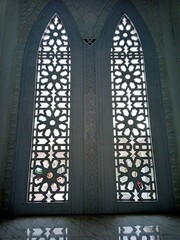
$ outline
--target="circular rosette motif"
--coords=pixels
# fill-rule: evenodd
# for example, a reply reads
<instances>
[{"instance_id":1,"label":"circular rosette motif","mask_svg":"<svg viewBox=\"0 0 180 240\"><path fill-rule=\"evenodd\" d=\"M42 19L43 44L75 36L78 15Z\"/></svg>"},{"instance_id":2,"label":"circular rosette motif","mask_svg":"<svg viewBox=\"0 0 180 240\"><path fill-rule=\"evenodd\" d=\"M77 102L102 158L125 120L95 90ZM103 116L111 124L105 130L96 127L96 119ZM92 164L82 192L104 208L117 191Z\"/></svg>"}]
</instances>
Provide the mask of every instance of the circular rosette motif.
<instances>
[{"instance_id":1,"label":"circular rosette motif","mask_svg":"<svg viewBox=\"0 0 180 240\"><path fill-rule=\"evenodd\" d=\"M116 126L119 131L120 131L123 136L130 136L131 134L134 136L139 136L141 130L144 130L146 126L145 123L145 116L139 112L141 111L137 109L132 109L130 112L128 109L124 109L120 112L122 113L118 115L116 119L117 121Z\"/></svg>"},{"instance_id":2,"label":"circular rosette motif","mask_svg":"<svg viewBox=\"0 0 180 240\"><path fill-rule=\"evenodd\" d=\"M124 65L119 66L119 69L118 69L114 72L115 78L114 80L116 84L120 84L122 90L126 90L128 89L132 90L137 89L138 84L141 84L142 82L142 72L133 65L131 64L128 65L128 67L123 64ZM129 61L127 59L123 61Z\"/></svg>"},{"instance_id":3,"label":"circular rosette motif","mask_svg":"<svg viewBox=\"0 0 180 240\"><path fill-rule=\"evenodd\" d=\"M68 79L68 74L67 69L63 69L63 66L59 65L55 66L51 65L48 65L41 73L41 83L43 88L49 90L56 89L54 90L59 90L63 88L67 85Z\"/></svg>"},{"instance_id":4,"label":"circular rosette motif","mask_svg":"<svg viewBox=\"0 0 180 240\"><path fill-rule=\"evenodd\" d=\"M62 132L66 131L67 127L68 129L68 125L67 121L68 121L66 114L62 114L62 110L59 110L57 109L54 111L50 109L47 110L44 110L44 114L40 114L39 117L38 122L38 129L44 136L48 137L52 136L55 137L62 136Z\"/></svg>"},{"instance_id":5,"label":"circular rosette motif","mask_svg":"<svg viewBox=\"0 0 180 240\"><path fill-rule=\"evenodd\" d=\"M133 160L128 158L124 160L119 164L119 182L123 185L126 190L134 192L132 191L136 190L138 191L142 190L146 190L147 186L150 184L151 178L151 170L149 166L149 164L145 163L145 161L138 159Z\"/></svg>"},{"instance_id":6,"label":"circular rosette motif","mask_svg":"<svg viewBox=\"0 0 180 240\"><path fill-rule=\"evenodd\" d=\"M118 26L115 32L114 42L115 41L119 42L117 44L122 47L127 46L125 47L129 48L135 45L134 42L136 42L136 47L137 45L138 41L138 36L137 32L132 24L129 19L125 16L124 16L121 22Z\"/></svg>"},{"instance_id":7,"label":"circular rosette motif","mask_svg":"<svg viewBox=\"0 0 180 240\"><path fill-rule=\"evenodd\" d=\"M66 31L60 20L56 15L52 20L43 36L44 43L45 41L47 45L52 46L56 45L57 46L66 45L68 38L66 32Z\"/></svg>"},{"instance_id":8,"label":"circular rosette motif","mask_svg":"<svg viewBox=\"0 0 180 240\"><path fill-rule=\"evenodd\" d=\"M53 160L51 163L49 160L45 160L40 164L35 166L33 174L34 174L34 180L35 186L37 186L41 192L46 193L49 191L53 193L57 193L56 192L61 190L61 187L65 186L67 182L67 173L66 168L64 164L61 164L61 161L57 160Z\"/></svg>"}]
</instances>

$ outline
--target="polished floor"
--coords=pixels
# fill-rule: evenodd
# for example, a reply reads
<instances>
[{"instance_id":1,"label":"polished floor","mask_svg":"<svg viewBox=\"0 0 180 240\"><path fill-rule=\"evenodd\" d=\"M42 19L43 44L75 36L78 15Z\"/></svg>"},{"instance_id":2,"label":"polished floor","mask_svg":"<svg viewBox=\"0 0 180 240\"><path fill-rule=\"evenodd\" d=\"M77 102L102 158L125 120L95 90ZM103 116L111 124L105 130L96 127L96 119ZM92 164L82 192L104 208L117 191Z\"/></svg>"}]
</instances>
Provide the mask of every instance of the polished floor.
<instances>
[{"instance_id":1,"label":"polished floor","mask_svg":"<svg viewBox=\"0 0 180 240\"><path fill-rule=\"evenodd\" d=\"M103 240L171 240L180 240L180 216L164 215L90 215L84 216L75 216L31 217L20 217L4 219L0 219L0 240L12 240L14 239L19 240L23 239L30 240L88 240L94 239Z\"/></svg>"}]
</instances>

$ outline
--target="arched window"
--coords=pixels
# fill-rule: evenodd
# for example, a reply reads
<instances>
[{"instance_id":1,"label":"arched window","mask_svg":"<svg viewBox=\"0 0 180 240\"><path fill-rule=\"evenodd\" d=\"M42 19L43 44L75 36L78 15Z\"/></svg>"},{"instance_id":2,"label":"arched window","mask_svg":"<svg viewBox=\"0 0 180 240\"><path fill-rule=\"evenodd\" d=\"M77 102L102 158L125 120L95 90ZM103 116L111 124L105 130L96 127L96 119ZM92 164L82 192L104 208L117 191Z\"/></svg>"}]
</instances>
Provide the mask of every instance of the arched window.
<instances>
[{"instance_id":1,"label":"arched window","mask_svg":"<svg viewBox=\"0 0 180 240\"><path fill-rule=\"evenodd\" d=\"M98 146L101 186L100 190L103 197L101 204L103 212L125 212L158 211L166 211L172 208L173 204L173 197L171 173L165 124L161 91L161 84L157 54L155 45L147 27L135 7L127 0L120 0L115 6L108 18L100 38L96 45L97 53L97 74L98 124L99 128L98 137Z\"/></svg>"},{"instance_id":2,"label":"arched window","mask_svg":"<svg viewBox=\"0 0 180 240\"><path fill-rule=\"evenodd\" d=\"M69 181L69 147L70 125L70 101L71 67L71 56L67 33L58 15L56 13L47 26L43 34L38 50L36 72L36 83L35 96L34 113L32 137L30 167L29 171L28 194L28 202L39 202L43 201L47 202L60 201L64 202L68 201Z\"/></svg>"},{"instance_id":3,"label":"arched window","mask_svg":"<svg viewBox=\"0 0 180 240\"><path fill-rule=\"evenodd\" d=\"M33 26L25 47L21 79L21 90L18 121L16 155L14 163L13 189L11 203L13 212L19 214L79 214L86 213L90 214L105 213L159 211L166 211L172 207L173 203L167 144L162 102L158 60L155 46L146 26L133 5L127 0L119 0L109 16L99 39L82 39L70 14L64 5L59 0L50 2L40 14Z\"/></svg>"},{"instance_id":4,"label":"arched window","mask_svg":"<svg viewBox=\"0 0 180 240\"><path fill-rule=\"evenodd\" d=\"M60 1L51 1L42 11L37 18L33 25L26 43L23 58L20 92L18 119L17 131L16 154L13 167L13 182L11 198L11 204L12 212L16 214L31 214L82 213L82 182L80 181L81 175L76 173L82 171L83 151L83 115L82 106L83 90L82 83L83 79L82 74L82 47L79 38L79 33L72 17L64 4ZM82 143L80 149L77 139Z\"/></svg>"},{"instance_id":5,"label":"arched window","mask_svg":"<svg viewBox=\"0 0 180 240\"><path fill-rule=\"evenodd\" d=\"M157 200L156 180L151 132L150 123L150 119L146 81L146 76L145 65L142 46L137 31L128 16L124 15L121 19L116 28L111 49L111 75L113 126L115 163L116 181L117 201L152 201Z\"/></svg>"}]
</instances>

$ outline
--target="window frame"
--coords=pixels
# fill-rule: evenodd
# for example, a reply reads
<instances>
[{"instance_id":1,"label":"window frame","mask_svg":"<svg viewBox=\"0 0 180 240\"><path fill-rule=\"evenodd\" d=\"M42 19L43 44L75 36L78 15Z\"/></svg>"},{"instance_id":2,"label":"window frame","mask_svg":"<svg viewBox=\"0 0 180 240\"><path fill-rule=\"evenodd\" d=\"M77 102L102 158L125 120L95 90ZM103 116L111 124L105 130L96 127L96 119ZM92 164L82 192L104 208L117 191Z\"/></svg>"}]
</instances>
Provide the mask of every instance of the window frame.
<instances>
[{"instance_id":1,"label":"window frame","mask_svg":"<svg viewBox=\"0 0 180 240\"><path fill-rule=\"evenodd\" d=\"M10 211L14 214L55 214L60 213L64 214L71 213L78 213L82 212L82 195L79 200L79 194L78 190L83 188L80 176L73 179L73 174L78 170L82 171L83 167L83 146L81 149L77 149L77 137L83 144L83 105L79 106L79 103L83 101L83 82L82 61L83 57L82 50L82 43L79 37L79 33L74 21L70 13L62 1L51 1L40 13L33 25L28 37L24 52L20 85L20 92L18 113L16 139L16 151L13 166L12 185L10 201ZM40 203L28 202L26 199L27 193L28 175L32 135L33 111L36 74L36 60L40 41L45 29L49 22L56 13L59 16L66 30L69 39L69 43L71 51L71 104L70 108L71 114L70 130L71 134L70 139L70 179L69 183L70 187L69 192L69 201L66 203L50 203L52 208L49 208L49 203ZM84 191L80 191L81 195ZM73 195L71 191L73 188Z\"/></svg>"},{"instance_id":2,"label":"window frame","mask_svg":"<svg viewBox=\"0 0 180 240\"><path fill-rule=\"evenodd\" d=\"M167 138L165 119L163 106L162 91L158 58L155 44L149 30L139 13L131 2L126 0L120 0L115 5L106 21L105 26L101 35L96 44L97 55L96 60L97 73L98 105L98 127L100 130L98 136L98 140L100 161L99 169L101 169L101 177L102 181L101 188L101 194L105 199L101 204L102 208L102 212L116 213L119 212L146 212L159 211L164 212L172 210L174 207L174 202L172 176ZM110 59L110 51L114 32L121 18L124 14L128 16L137 30L143 48L146 74L146 79L148 100L149 106L150 120L152 140L157 181L158 201L149 203L147 202L117 202L116 197L115 176L114 157L112 113L111 90ZM160 136L161 136L162 141L159 145Z\"/></svg>"}]
</instances>

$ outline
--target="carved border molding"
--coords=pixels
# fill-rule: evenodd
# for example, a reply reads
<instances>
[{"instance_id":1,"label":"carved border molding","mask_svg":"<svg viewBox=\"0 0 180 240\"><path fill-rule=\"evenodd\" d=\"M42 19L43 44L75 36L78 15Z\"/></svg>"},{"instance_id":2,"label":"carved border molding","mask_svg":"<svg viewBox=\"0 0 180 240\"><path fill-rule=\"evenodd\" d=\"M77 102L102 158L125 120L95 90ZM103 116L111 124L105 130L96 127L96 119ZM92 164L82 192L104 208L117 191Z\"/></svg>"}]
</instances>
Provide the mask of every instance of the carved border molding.
<instances>
[{"instance_id":1,"label":"carved border molding","mask_svg":"<svg viewBox=\"0 0 180 240\"><path fill-rule=\"evenodd\" d=\"M7 148L5 168L3 179L4 179L2 197L3 195L2 204L3 213L7 213L9 210L9 204L11 187L12 179L12 165L15 153L16 135L17 120L20 91L21 72L23 60L23 56L28 36L31 30L33 25L37 19L38 16L42 10L50 0L37 1L36 0L32 1L29 1L23 4L21 14L19 18L19 22L18 24L19 28L18 33L19 38L18 39L18 44L16 48L16 52L14 62L14 73L11 75L14 76L12 87L10 91L11 93L11 103L9 113L9 128L7 144Z\"/></svg>"},{"instance_id":2,"label":"carved border molding","mask_svg":"<svg viewBox=\"0 0 180 240\"><path fill-rule=\"evenodd\" d=\"M178 168L179 164L178 163L178 154L176 137L176 133L174 120L172 102L170 94L170 83L167 68L163 42L163 37L161 21L159 11L158 0L146 1L142 2L141 0L130 0L138 10L145 22L153 39L155 44L159 62L160 75L161 81L162 95L166 126L167 130L167 135L168 139L169 149L171 163L173 179L176 204L176 208L180 209L180 186L179 179L180 171Z\"/></svg>"},{"instance_id":3,"label":"carved border molding","mask_svg":"<svg viewBox=\"0 0 180 240\"><path fill-rule=\"evenodd\" d=\"M84 162L85 170L84 168L85 176L85 213L89 213L93 214L98 212L98 184L99 186L98 177L98 170L97 135L97 115L96 92L96 76L95 71L96 73L95 64L95 45L88 46L86 42L84 42L84 66L85 96L84 102L85 108L84 106L85 130L85 164Z\"/></svg>"},{"instance_id":4,"label":"carved border molding","mask_svg":"<svg viewBox=\"0 0 180 240\"><path fill-rule=\"evenodd\" d=\"M19 20L19 36L18 45L16 49L16 59L14 59L14 68L12 76L14 76L13 82L11 90L11 104L9 112L9 128L7 145L6 164L3 179L4 177L3 194L2 205L4 212L7 212L9 207L9 201L11 186L12 167L12 163L14 158L16 137L16 129L18 106L20 90L20 85L21 71L23 59L23 55L27 39L32 27L38 16L42 10L51 0L45 0L41 1L35 0L29 0L24 3L21 9L21 14ZM180 192L179 173L177 170L178 163L177 162L177 154L176 135L174 126L173 113L170 95L169 90L169 82L167 68L165 60L165 56L163 46L162 32L161 25L159 17L158 8L158 0L148 1L144 1L142 5L142 0L131 0L132 2L138 10L147 25L152 36L154 40L158 54L161 78L162 92L167 130L169 147L170 151L170 156L172 165L176 199L177 201L177 205L180 209ZM101 27L97 26L96 28L95 35L98 35ZM103 18L99 19L99 23L103 24L104 22ZM71 7L67 6L69 9ZM103 11L101 16L103 16Z\"/></svg>"}]
</instances>

